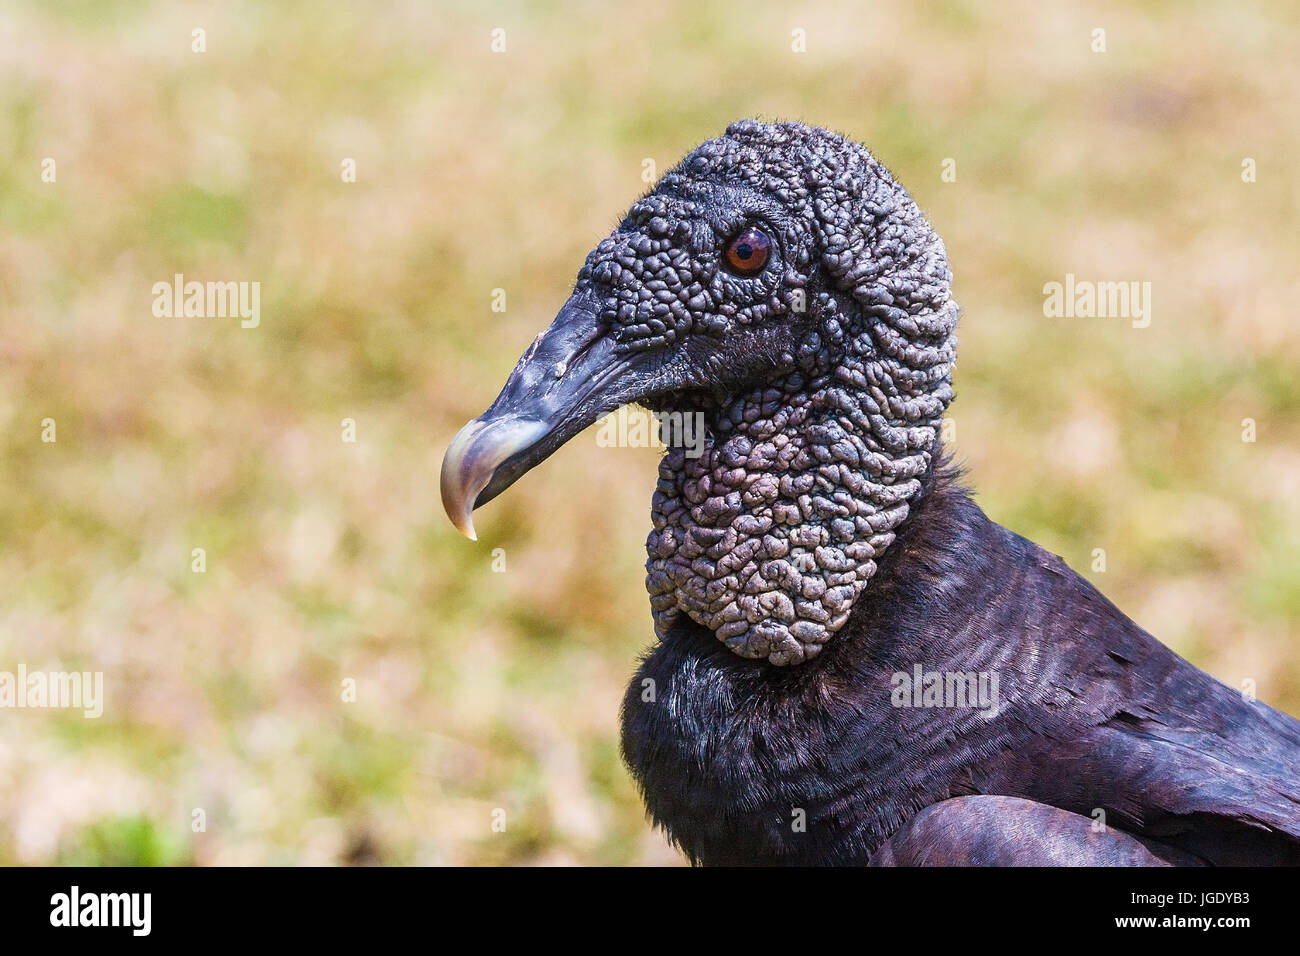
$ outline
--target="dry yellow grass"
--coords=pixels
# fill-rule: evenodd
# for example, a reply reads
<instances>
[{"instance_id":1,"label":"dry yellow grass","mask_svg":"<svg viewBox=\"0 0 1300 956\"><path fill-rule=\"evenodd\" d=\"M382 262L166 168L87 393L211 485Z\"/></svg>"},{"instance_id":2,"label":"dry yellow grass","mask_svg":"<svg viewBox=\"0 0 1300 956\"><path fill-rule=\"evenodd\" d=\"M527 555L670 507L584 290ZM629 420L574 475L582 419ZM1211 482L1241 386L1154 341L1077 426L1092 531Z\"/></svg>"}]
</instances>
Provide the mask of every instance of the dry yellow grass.
<instances>
[{"instance_id":1,"label":"dry yellow grass","mask_svg":"<svg viewBox=\"0 0 1300 956\"><path fill-rule=\"evenodd\" d=\"M736 117L794 118L839 129L869 144L924 206L947 242L963 316L954 443L990 516L1056 550L1163 641L1230 684L1253 678L1263 699L1300 713L1300 410L1297 254L1300 52L1295 11L1280 4L1096 4L1066 13L1032 3L774 4L568 4L560 6L58 2L5 4L0 23L0 533L0 666L104 671L105 715L0 709L0 862L399 863L635 863L676 859L649 827L617 755L617 705L636 654L652 637L641 569L655 454L599 447L586 435L481 513L477 545L461 540L441 514L435 486L441 452L459 424L483 410L522 350L564 299L582 257L640 191L644 158L662 170ZM1043 318L1042 285L1066 275L1152 282L1153 324ZM179 272L189 279L261 282L261 321L153 317L151 287ZM207 573L191 572L191 550L206 549ZM506 53L488 49L494 27L506 29ZM1089 50L1095 27L1107 30L1107 53ZM1258 182L1242 183L1243 158L1258 162ZM944 158L957 160L957 182L940 181ZM1095 547L1107 551L1107 572L1089 570ZM791 52L793 29L806 30L807 53ZM340 181L345 157L356 159L357 182ZM495 288L507 290L507 312L490 311ZM1258 441L1241 441L1242 419L1255 419ZM57 421L57 443L40 440L45 418ZM191 51L193 29L206 30L206 53ZM44 158L56 159L57 181L41 181ZM357 442L340 440L345 418L356 420Z\"/></svg>"}]
</instances>

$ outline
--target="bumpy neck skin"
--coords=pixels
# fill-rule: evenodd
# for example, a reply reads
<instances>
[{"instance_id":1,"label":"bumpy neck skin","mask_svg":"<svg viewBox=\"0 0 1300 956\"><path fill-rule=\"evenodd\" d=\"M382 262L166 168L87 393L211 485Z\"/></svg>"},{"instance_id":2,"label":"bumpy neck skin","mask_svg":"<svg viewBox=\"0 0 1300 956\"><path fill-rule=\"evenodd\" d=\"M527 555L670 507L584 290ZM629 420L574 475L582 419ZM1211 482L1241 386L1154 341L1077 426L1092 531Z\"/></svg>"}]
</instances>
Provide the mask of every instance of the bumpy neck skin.
<instances>
[{"instance_id":1,"label":"bumpy neck skin","mask_svg":"<svg viewBox=\"0 0 1300 956\"><path fill-rule=\"evenodd\" d=\"M691 153L632 209L616 231L592 251L577 283L599 303L600 320L625 354L657 356L662 372L646 403L668 410L702 409L709 429L705 453L695 460L671 451L663 461L648 545L647 584L660 637L682 613L714 632L735 654L792 665L814 657L842 626L918 492L951 394L957 313L944 246L907 193L863 146L824 129L741 120ZM738 275L721 264L727 241L747 226L760 228L770 240L771 258L756 275Z\"/></svg>"},{"instance_id":2,"label":"bumpy neck skin","mask_svg":"<svg viewBox=\"0 0 1300 956\"><path fill-rule=\"evenodd\" d=\"M658 634L663 637L681 612L707 627L736 654L780 665L796 664L815 656L847 620L852 607L905 517L928 469L944 409L950 399L950 354L927 370L908 367L908 347L884 321L874 321L843 340L843 352L824 346L822 333L811 332L800 351L802 367L732 400L713 417L703 455L688 459L682 449L671 449L661 461L659 482L652 504L653 530L648 538L647 584ZM928 321L952 326L956 305Z\"/></svg>"},{"instance_id":3,"label":"bumpy neck skin","mask_svg":"<svg viewBox=\"0 0 1300 956\"><path fill-rule=\"evenodd\" d=\"M715 176L719 168L739 169L743 182L779 199L810 241L799 282L807 291L807 315L798 316L784 298L784 316L767 315L762 322L784 321L800 329L793 348L777 358L762 380L712 408L708 441L703 456L693 460L677 449L664 456L652 509L654 528L648 539L647 586L660 638L682 613L709 629L735 653L784 667L813 658L842 626L921 487L952 391L958 309L950 294L951 277L943 244L907 193L865 148L822 130L740 123L686 159L678 170Z\"/></svg>"}]
</instances>

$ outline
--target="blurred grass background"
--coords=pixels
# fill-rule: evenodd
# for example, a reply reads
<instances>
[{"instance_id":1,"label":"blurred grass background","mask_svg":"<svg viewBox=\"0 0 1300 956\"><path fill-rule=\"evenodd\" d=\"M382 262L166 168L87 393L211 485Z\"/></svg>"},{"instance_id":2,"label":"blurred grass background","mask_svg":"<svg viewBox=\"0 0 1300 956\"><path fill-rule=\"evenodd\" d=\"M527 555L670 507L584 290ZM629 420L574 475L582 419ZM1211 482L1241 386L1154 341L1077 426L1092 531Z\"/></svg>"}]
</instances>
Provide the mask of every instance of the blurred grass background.
<instances>
[{"instance_id":1,"label":"blurred grass background","mask_svg":"<svg viewBox=\"0 0 1300 956\"><path fill-rule=\"evenodd\" d=\"M478 516L479 543L461 540L442 515L435 484L442 451L457 427L489 404L517 357L565 298L584 255L640 193L643 159L663 170L736 117L799 118L864 140L914 194L947 242L963 317L953 444L990 516L1061 554L1144 627L1228 684L1254 678L1263 699L1300 713L1300 323L1296 323L1300 133L1300 31L1295 8L1282 3L1094 3L1056 11L1034 2L815 3L473 4L51 2L4 4L0 27L0 668L103 670L106 713L0 710L0 863L658 863L677 859L649 826L617 754L617 705L637 653L652 637L641 571L656 453L599 447L584 435ZM154 318L151 287L180 271L187 279L261 282L262 326L244 331L236 319ZM1070 272L1082 279L1151 281L1154 321L1043 318L1043 285ZM1258 161L1258 183L1241 182L1243 158ZM56 419L58 443L40 441L42 419ZM207 549L207 573L191 573L194 547ZM357 183L340 181L343 158L356 159ZM1090 571L1093 548L1107 550L1107 572ZM57 160L57 182L41 182L43 158ZM1107 53L1090 51L1095 27L1106 29ZM356 419L357 442L341 441L342 419ZM506 53L489 50L495 27L506 29ZM807 53L791 52L793 29L806 30ZM506 313L490 310L494 288L508 292ZM1257 422L1258 441L1241 441L1242 419ZM940 181L944 159L956 159L957 182ZM191 52L193 29L206 30L206 53Z\"/></svg>"}]
</instances>

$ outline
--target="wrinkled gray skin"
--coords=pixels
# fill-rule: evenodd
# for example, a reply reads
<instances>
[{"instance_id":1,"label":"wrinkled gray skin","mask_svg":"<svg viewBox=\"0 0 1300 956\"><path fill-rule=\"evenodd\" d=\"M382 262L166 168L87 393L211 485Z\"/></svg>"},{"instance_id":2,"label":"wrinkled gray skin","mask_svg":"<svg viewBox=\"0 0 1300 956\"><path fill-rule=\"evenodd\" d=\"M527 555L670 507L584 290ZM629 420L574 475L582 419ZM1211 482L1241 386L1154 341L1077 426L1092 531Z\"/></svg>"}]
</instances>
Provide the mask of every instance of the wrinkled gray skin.
<instances>
[{"instance_id":1,"label":"wrinkled gray skin","mask_svg":"<svg viewBox=\"0 0 1300 956\"><path fill-rule=\"evenodd\" d=\"M711 382L708 394L679 390L645 401L658 409L698 408L708 416L709 436L703 456L695 460L672 448L662 460L648 545L647 584L660 637L682 612L708 628L736 654L789 666L813 657L843 624L920 486L951 391L957 316L943 244L908 195L864 147L820 128L741 121L696 149L630 209L625 221L589 255L577 285L591 284L620 348L663 352L675 378L686 383ZM754 278L737 277L721 263L726 241L753 223L775 240L768 266Z\"/></svg>"}]
</instances>

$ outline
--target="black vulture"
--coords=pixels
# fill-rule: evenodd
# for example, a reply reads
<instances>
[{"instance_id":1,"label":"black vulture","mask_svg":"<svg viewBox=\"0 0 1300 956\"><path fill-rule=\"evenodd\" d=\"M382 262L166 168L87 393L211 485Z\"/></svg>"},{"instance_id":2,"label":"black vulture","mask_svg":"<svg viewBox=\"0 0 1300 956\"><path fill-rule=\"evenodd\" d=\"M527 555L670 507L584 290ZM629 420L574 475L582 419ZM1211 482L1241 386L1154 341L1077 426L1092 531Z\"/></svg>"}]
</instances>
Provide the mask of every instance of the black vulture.
<instances>
[{"instance_id":1,"label":"black vulture","mask_svg":"<svg viewBox=\"0 0 1300 956\"><path fill-rule=\"evenodd\" d=\"M957 310L944 246L909 195L864 147L823 128L742 120L688 154L589 254L568 302L524 354L493 405L456 435L443 462L442 497L453 523L472 537L471 513L598 418L628 403L704 416L703 448L671 447L663 456L653 500L646 579L657 638L629 685L622 712L622 750L652 818L692 862L704 864L1300 864L1300 722L1207 676L1150 636L1057 557L989 520L963 489L940 444L940 422L951 401Z\"/></svg>"}]
</instances>

